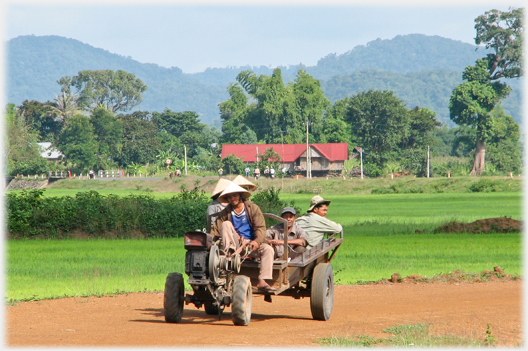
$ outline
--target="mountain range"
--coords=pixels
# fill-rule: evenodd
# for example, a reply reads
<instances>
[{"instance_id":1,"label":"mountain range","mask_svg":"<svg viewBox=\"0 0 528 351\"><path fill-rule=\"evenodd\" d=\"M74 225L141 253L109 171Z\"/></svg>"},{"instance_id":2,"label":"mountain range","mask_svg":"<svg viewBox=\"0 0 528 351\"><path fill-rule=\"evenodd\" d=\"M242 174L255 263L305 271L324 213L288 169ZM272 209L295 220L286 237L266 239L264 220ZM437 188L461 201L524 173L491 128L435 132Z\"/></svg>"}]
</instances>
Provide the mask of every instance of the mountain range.
<instances>
[{"instance_id":1,"label":"mountain range","mask_svg":"<svg viewBox=\"0 0 528 351\"><path fill-rule=\"evenodd\" d=\"M203 123L220 126L218 103L228 99L227 89L228 83L235 82L238 72L249 69L256 73L270 75L275 67L252 66L217 68L208 68L204 72L188 74L176 67L167 68L155 64L138 62L129 57L118 55L76 40L58 36L30 36L18 36L8 41L6 46L7 60L7 101L18 104L25 100L52 101L61 90L57 80L64 76L75 76L79 71L101 69L122 70L132 73L149 87L143 94L143 101L135 110L162 112L166 108L176 111L195 110ZM389 40L378 39L356 47L341 55L330 54L320 59L315 66L292 65L287 67L280 66L285 83L293 81L299 68L303 68L310 74L321 81L321 86L326 95L332 102L368 89L391 90L411 108L415 106L426 107L436 112L438 120L445 124L454 125L449 118L448 103L453 88L462 82L461 74L464 68L487 54L485 48L441 37L412 34L398 36ZM514 88L503 104L504 109L518 122L522 121L521 105L522 79L506 82Z\"/></svg>"}]
</instances>

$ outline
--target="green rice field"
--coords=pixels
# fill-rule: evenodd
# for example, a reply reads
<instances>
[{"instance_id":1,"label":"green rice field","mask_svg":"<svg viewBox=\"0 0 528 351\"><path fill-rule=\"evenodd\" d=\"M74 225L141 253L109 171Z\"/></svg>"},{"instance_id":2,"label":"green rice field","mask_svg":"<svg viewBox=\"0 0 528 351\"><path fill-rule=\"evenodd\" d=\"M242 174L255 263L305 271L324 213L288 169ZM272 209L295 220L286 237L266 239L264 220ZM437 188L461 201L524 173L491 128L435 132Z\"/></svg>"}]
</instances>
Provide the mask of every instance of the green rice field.
<instances>
[{"instance_id":1,"label":"green rice field","mask_svg":"<svg viewBox=\"0 0 528 351\"><path fill-rule=\"evenodd\" d=\"M344 225L345 238L332 263L337 284L353 284L387 278L397 271L401 276L416 274L427 278L459 270L476 273L499 266L508 274L522 275L522 233L496 234L431 234L432 230L441 224L452 221L470 222L479 219L504 216L521 220L522 198L520 193L515 192L509 193L492 193L404 194L382 195L341 195L323 196L332 200L327 217ZM182 238L175 239L115 240L94 239L86 240L23 240L6 242L6 301L12 301L56 298L66 296L80 296L163 290L166 276L171 272L183 272L185 252ZM295 202L296 206L306 209L313 194L281 194L281 199Z\"/></svg>"}]
</instances>

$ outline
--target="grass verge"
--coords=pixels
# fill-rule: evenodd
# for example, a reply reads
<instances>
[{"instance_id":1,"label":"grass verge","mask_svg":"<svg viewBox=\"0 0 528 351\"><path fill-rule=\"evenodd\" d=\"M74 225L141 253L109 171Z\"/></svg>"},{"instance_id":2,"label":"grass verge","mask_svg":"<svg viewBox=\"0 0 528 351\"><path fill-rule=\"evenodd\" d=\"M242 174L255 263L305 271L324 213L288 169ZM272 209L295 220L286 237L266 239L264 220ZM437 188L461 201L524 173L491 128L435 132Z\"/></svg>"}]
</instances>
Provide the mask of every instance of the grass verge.
<instances>
[{"instance_id":1,"label":"grass verge","mask_svg":"<svg viewBox=\"0 0 528 351\"><path fill-rule=\"evenodd\" d=\"M431 325L426 323L418 323L410 325L398 325L382 330L383 333L388 333L393 335L383 338L376 338L366 335L360 335L349 337L338 337L322 338L318 339L318 343L322 346L343 347L367 347L371 346L388 347L450 347L471 346L476 347L492 345L494 341L493 337L487 334L482 341L474 339L465 338L454 335L431 335L429 332Z\"/></svg>"}]
</instances>

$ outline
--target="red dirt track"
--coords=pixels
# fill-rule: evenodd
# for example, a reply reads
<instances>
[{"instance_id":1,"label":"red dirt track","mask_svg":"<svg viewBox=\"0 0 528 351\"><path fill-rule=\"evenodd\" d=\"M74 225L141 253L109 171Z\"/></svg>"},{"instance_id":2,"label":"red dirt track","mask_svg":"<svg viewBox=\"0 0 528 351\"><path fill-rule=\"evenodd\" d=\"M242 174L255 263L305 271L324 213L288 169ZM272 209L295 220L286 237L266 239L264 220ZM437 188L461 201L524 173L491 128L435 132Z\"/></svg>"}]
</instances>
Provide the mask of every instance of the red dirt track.
<instances>
[{"instance_id":1,"label":"red dirt track","mask_svg":"<svg viewBox=\"0 0 528 351\"><path fill-rule=\"evenodd\" d=\"M181 347L212 346L260 346L269 347L292 346L320 346L315 342L319 337L369 335L375 337L388 337L380 330L400 324L431 323L430 334L437 335L451 334L482 341L486 335L487 323L491 323L492 334L499 346L523 346L521 298L522 300L522 281L501 281L485 283L455 283L437 282L426 284L402 283L391 284L336 286L333 310L330 321L316 321L311 318L309 298L297 300L290 297L275 296L272 303L265 302L262 296L253 296L252 322L246 327L237 327L232 324L229 307L225 310L220 321L215 317L206 315L203 309L198 310L192 305L186 305L182 324L169 324L164 321L163 310L163 293L139 293L101 297L73 298L27 302L7 307L6 340L8 346L173 346Z\"/></svg>"}]
</instances>

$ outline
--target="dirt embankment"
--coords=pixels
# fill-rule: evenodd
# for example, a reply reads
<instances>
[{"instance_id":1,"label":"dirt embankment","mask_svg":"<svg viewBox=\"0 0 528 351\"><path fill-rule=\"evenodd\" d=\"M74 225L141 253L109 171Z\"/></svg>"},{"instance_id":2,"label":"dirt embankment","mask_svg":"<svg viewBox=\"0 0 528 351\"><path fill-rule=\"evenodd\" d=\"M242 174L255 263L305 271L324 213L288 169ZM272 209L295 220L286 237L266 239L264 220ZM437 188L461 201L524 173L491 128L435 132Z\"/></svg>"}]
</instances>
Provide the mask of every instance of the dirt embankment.
<instances>
[{"instance_id":1,"label":"dirt embankment","mask_svg":"<svg viewBox=\"0 0 528 351\"><path fill-rule=\"evenodd\" d=\"M435 233L461 233L459 232L467 233L484 234L492 232L497 233L507 233L522 232L523 222L521 221L506 217L499 217L497 218L491 218L478 220L470 223L450 222L442 225L433 231Z\"/></svg>"}]
</instances>

